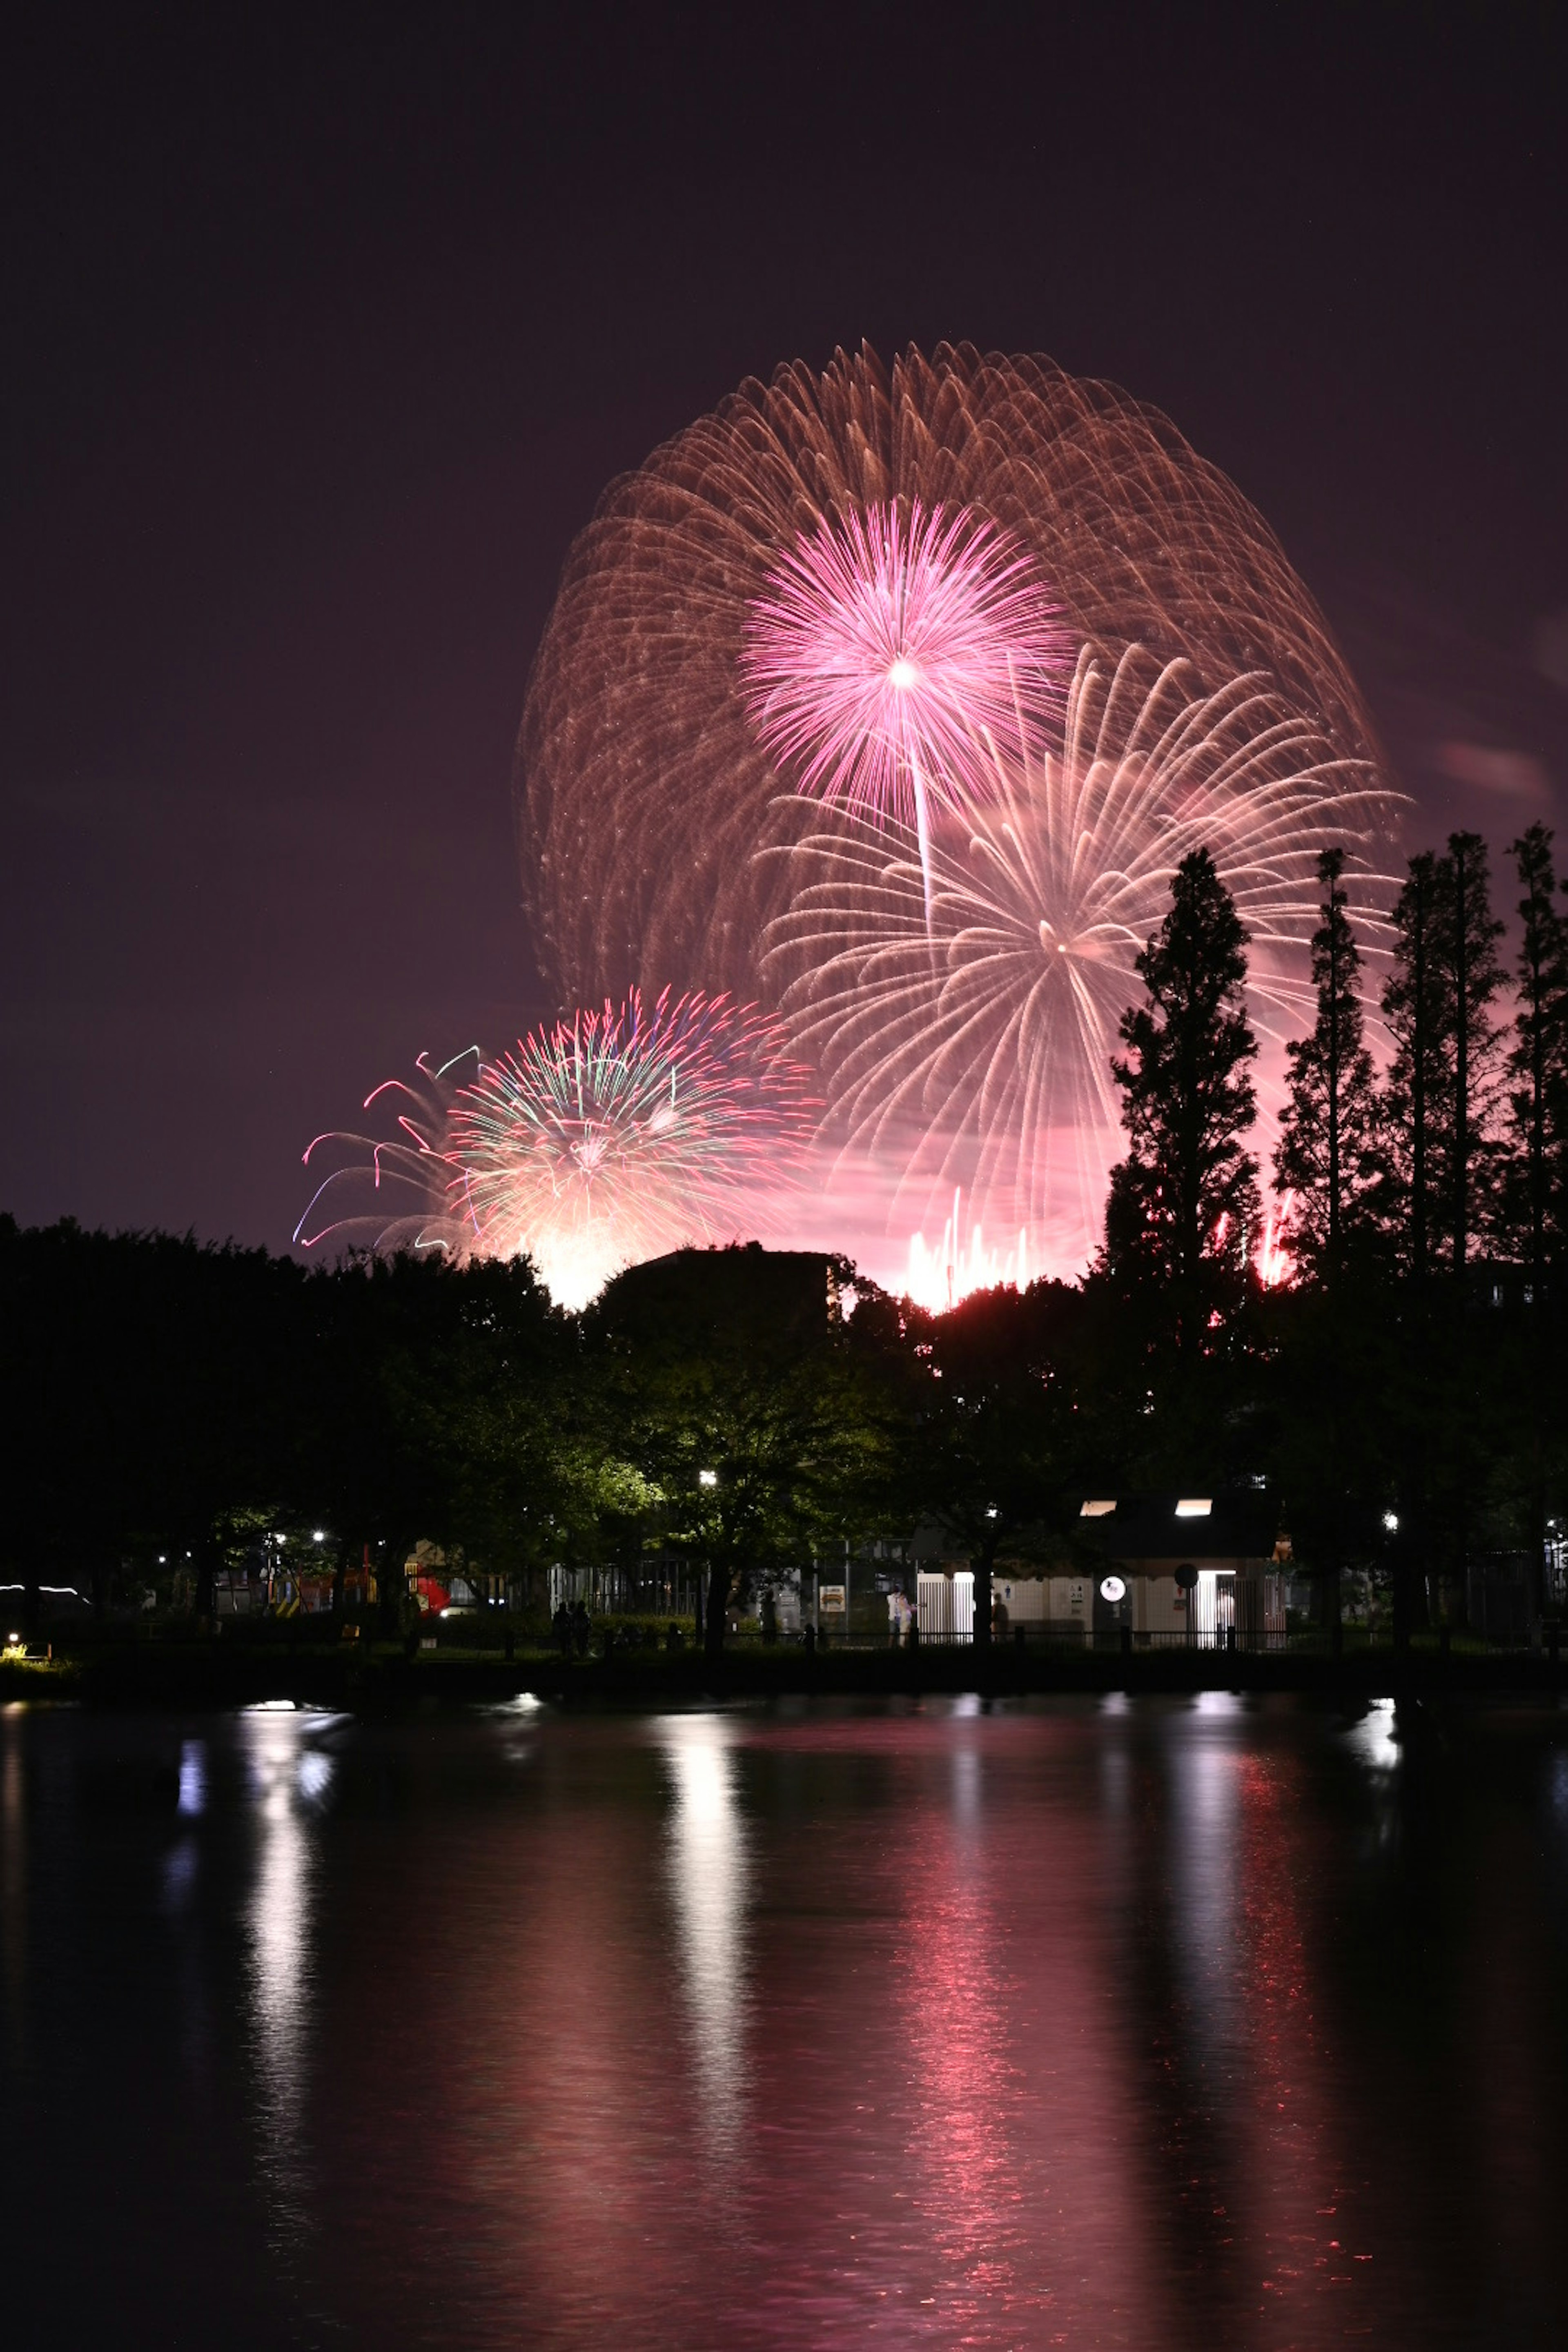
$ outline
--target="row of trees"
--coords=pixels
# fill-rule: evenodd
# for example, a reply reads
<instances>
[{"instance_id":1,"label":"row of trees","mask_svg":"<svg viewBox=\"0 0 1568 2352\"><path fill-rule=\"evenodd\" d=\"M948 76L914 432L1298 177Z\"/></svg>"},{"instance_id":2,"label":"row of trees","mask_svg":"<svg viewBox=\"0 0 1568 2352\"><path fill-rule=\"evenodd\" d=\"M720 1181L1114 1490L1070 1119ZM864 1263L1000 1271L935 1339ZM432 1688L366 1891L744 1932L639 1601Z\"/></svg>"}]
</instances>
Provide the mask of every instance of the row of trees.
<instances>
[{"instance_id":1,"label":"row of trees","mask_svg":"<svg viewBox=\"0 0 1568 2352\"><path fill-rule=\"evenodd\" d=\"M1485 842L1467 831L1413 858L1388 924L1381 1010L1388 1047L1382 1072L1368 1044L1365 976L1338 846L1321 854L1321 919L1312 940L1313 1025L1288 1048L1289 1092L1272 1170L1280 1234L1294 1263L1275 1298L1259 1295L1259 1168L1248 1147L1258 1108L1250 1070L1258 1048L1247 1012L1247 938L1206 853L1188 857L1175 877L1171 915L1138 962L1149 996L1121 1024L1129 1056L1112 1066L1124 1099L1129 1156L1113 1174L1098 1283L1121 1305L1151 1371L1150 1405L1187 1390L1183 1417L1201 1432L1270 1421L1267 1444L1300 1547L1323 1574L1331 1615L1343 1564L1376 1548L1368 1529L1385 1524L1397 1634L1447 1587L1451 1606L1477 1540L1529 1553L1539 1616L1546 1538L1563 1486L1561 1303L1568 1235L1568 935L1548 827L1535 824L1508 846L1520 889L1518 959L1510 1009Z\"/></svg>"},{"instance_id":2,"label":"row of trees","mask_svg":"<svg viewBox=\"0 0 1568 2352\"><path fill-rule=\"evenodd\" d=\"M1387 1574L1401 1639L1426 1609L1455 1606L1473 1549L1526 1549L1538 1566L1566 1476L1557 1300L1568 1214L1568 946L1545 829L1511 845L1522 892L1517 1002L1506 1022L1484 845L1470 834L1413 863L1392 920L1382 1007L1392 1047L1382 1076L1367 1043L1363 971L1338 850L1324 851L1311 1030L1289 1048L1289 1094L1272 1175L1289 1213L1294 1278L1264 1284L1245 930L1206 854L1181 866L1165 921L1139 961L1146 1000L1126 1013L1118 1063L1129 1150L1112 1179L1101 1257L1083 1283L987 1293L934 1318L831 1265L751 1250L690 1253L621 1277L583 1318L556 1311L525 1262L453 1266L406 1257L309 1271L284 1258L168 1237L0 1227L3 1409L16 1464L0 1543L33 1604L40 1583L73 1582L106 1602L126 1561L188 1560L198 1610L210 1609L214 1574L272 1530L322 1531L339 1584L365 1545L393 1568L426 1536L528 1591L550 1561L634 1563L649 1547L685 1553L707 1578L710 1643L747 1580L936 1518L975 1570L977 1638L988 1636L990 1575L999 1559L1072 1559L1083 1493L1271 1481L1300 1558L1321 1573L1329 1614L1349 1563Z\"/></svg>"}]
</instances>

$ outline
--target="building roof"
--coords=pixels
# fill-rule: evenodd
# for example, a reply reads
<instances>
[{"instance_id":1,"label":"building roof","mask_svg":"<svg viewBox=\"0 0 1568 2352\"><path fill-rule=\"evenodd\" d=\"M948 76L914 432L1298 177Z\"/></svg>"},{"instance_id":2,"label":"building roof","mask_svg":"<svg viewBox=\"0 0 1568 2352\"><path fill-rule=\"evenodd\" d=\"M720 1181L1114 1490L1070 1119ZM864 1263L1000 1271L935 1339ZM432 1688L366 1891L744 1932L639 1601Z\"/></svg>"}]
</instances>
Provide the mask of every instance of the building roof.
<instances>
[{"instance_id":1,"label":"building roof","mask_svg":"<svg viewBox=\"0 0 1568 2352\"><path fill-rule=\"evenodd\" d=\"M1112 1559L1169 1559L1174 1562L1209 1559L1267 1559L1272 1556L1278 1536L1278 1503L1272 1495L1258 1488L1244 1488L1209 1493L1125 1493L1083 1498L1076 1532Z\"/></svg>"}]
</instances>

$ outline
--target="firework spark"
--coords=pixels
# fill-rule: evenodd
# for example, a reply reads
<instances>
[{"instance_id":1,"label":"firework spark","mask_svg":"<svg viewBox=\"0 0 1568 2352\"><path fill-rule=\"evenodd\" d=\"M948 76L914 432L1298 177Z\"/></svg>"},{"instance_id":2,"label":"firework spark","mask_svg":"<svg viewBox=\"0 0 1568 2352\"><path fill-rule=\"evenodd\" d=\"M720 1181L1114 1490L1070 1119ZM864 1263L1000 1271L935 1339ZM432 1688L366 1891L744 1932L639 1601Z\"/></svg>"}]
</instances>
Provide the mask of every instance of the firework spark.
<instances>
[{"instance_id":1,"label":"firework spark","mask_svg":"<svg viewBox=\"0 0 1568 2352\"><path fill-rule=\"evenodd\" d=\"M757 959L768 923L787 910L792 861L765 855L826 822L800 784L857 814L867 801L919 831L918 773L935 834L984 726L1005 731L1002 685L1011 654L1024 710L1045 691L1038 670L1048 624L1115 656L1138 646L1162 663L1185 656L1206 684L1258 673L1282 708L1311 724L1334 757L1356 763L1376 757L1360 698L1321 615L1260 516L1161 415L1110 385L1070 378L1049 362L942 346L929 360L912 349L886 371L868 349L818 374L799 364L749 384L611 488L572 551L530 683L514 782L523 886L543 962L566 1003L684 973L749 998L765 984ZM891 669L910 655L882 590L920 572L932 589L931 611L963 618L965 657L944 699L912 736ZM853 746L854 677L883 662L865 747Z\"/></svg>"},{"instance_id":2,"label":"firework spark","mask_svg":"<svg viewBox=\"0 0 1568 2352\"><path fill-rule=\"evenodd\" d=\"M752 1007L666 991L650 1008L635 989L619 1007L609 1003L530 1035L493 1063L479 1060L462 1085L421 1056L417 1087L393 1081L366 1099L393 1108L395 1134L384 1139L342 1135L317 1139L305 1156L333 1144L339 1162L320 1185L295 1236L307 1248L330 1239L381 1250L437 1248L454 1257L530 1255L557 1304L580 1307L620 1268L688 1243L728 1239L773 1223L794 1181L812 1118L804 1069L790 1058L782 1029Z\"/></svg>"},{"instance_id":3,"label":"firework spark","mask_svg":"<svg viewBox=\"0 0 1568 2352\"><path fill-rule=\"evenodd\" d=\"M754 725L784 773L795 772L800 792L913 824L925 861L931 803L985 792L983 732L1015 722L1039 732L1059 710L1068 645L1030 558L1009 535L967 514L924 513L917 500L906 518L891 504L824 520L784 556L749 614L742 667Z\"/></svg>"},{"instance_id":4,"label":"firework spark","mask_svg":"<svg viewBox=\"0 0 1568 2352\"><path fill-rule=\"evenodd\" d=\"M1036 1265L1080 1266L1096 1244L1109 1168L1124 1149L1110 1066L1121 1012L1141 992L1134 960L1166 912L1172 873L1191 848L1209 847L1250 932L1252 1012L1274 1048L1309 1013L1304 946L1317 919L1316 856L1326 841L1375 842L1387 798L1370 762L1342 759L1256 675L1205 693L1190 663L1158 664L1136 650L1111 660L1089 646L1076 667L1060 751L993 743L989 795L939 827L929 850L930 887L911 828L843 814L789 852L788 911L771 925L764 960L795 1037L824 1071L830 1131L850 1158L899 1168L902 1199L921 1220L960 1183L991 1230L1026 1229Z\"/></svg>"}]
</instances>

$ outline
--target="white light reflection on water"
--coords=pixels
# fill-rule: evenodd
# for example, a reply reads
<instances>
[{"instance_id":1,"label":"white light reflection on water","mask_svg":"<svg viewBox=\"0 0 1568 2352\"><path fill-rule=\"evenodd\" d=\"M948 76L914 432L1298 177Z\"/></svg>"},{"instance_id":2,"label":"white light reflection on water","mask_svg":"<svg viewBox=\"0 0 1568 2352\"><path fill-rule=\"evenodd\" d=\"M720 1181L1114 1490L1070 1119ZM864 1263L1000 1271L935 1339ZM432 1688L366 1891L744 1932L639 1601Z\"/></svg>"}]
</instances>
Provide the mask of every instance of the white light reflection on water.
<instances>
[{"instance_id":1,"label":"white light reflection on water","mask_svg":"<svg viewBox=\"0 0 1568 2352\"><path fill-rule=\"evenodd\" d=\"M729 2159L738 2149L746 2086L746 1955L744 1925L750 1860L738 1801L734 1727L717 1714L674 1717L660 1726L658 1736L671 1779L675 1799L668 1829L670 1874L683 1965L683 1990L692 2032L703 2135L714 2160Z\"/></svg>"},{"instance_id":2,"label":"white light reflection on water","mask_svg":"<svg viewBox=\"0 0 1568 2352\"><path fill-rule=\"evenodd\" d=\"M1237 1937L1239 1891L1237 1879L1242 1708L1234 1694L1205 1692L1197 1696L1193 1711L1198 1722L1184 1727L1171 1744L1169 1769L1172 1807L1171 1864L1174 1896L1173 1941L1194 2038L1205 2048L1216 2049L1223 2041Z\"/></svg>"},{"instance_id":3,"label":"white light reflection on water","mask_svg":"<svg viewBox=\"0 0 1568 2352\"><path fill-rule=\"evenodd\" d=\"M311 1917L315 1861L310 1814L325 1797L333 1775L333 1759L310 1742L324 1718L265 1708L247 1711L240 1718L240 1736L249 1769L258 1840L255 1879L246 1914L253 2055L256 2075L259 2165L268 2195L268 2236L279 2252L306 2227L309 2213L304 2114L311 1999Z\"/></svg>"},{"instance_id":4,"label":"white light reflection on water","mask_svg":"<svg viewBox=\"0 0 1568 2352\"><path fill-rule=\"evenodd\" d=\"M1395 1701L1390 1697L1372 1700L1366 1716L1347 1732L1348 1744L1363 1763L1380 1775L1391 1771L1401 1762L1401 1748L1395 1723Z\"/></svg>"},{"instance_id":5,"label":"white light reflection on water","mask_svg":"<svg viewBox=\"0 0 1568 2352\"><path fill-rule=\"evenodd\" d=\"M205 1811L206 1799L206 1757L205 1743L198 1740L187 1740L183 1743L179 1773L178 1811L183 1817L196 1817Z\"/></svg>"}]
</instances>

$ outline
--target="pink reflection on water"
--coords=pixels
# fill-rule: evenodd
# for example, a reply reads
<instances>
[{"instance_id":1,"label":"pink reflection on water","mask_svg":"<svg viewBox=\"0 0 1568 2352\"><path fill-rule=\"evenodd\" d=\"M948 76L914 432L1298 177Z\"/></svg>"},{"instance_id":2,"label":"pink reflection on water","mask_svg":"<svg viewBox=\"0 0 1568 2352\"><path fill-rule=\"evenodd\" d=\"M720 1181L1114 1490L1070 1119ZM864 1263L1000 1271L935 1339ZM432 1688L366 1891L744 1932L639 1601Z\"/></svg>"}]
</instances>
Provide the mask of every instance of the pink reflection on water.
<instances>
[{"instance_id":1,"label":"pink reflection on water","mask_svg":"<svg viewBox=\"0 0 1568 2352\"><path fill-rule=\"evenodd\" d=\"M1331 2126L1334 2054L1324 2042L1301 1908L1313 1862L1295 1771L1228 1701L1211 1718L1184 1712L1163 1746L1148 1717L1079 1707L987 1715L963 1702L873 1717L719 1715L543 1726L505 1790L360 1830L346 1861L360 1946L335 1955L337 2031L323 2034L318 2168L331 2210L321 2239L390 2342L647 2350L713 2344L749 2352L928 2344L1005 2352L1058 2345L1317 2344L1364 2304L1366 2273L1337 2284L1359 2180ZM442 2295L423 2333L409 2310L436 2277ZM1157 1985L1169 1979L1177 2007L1163 2019Z\"/></svg>"}]
</instances>

